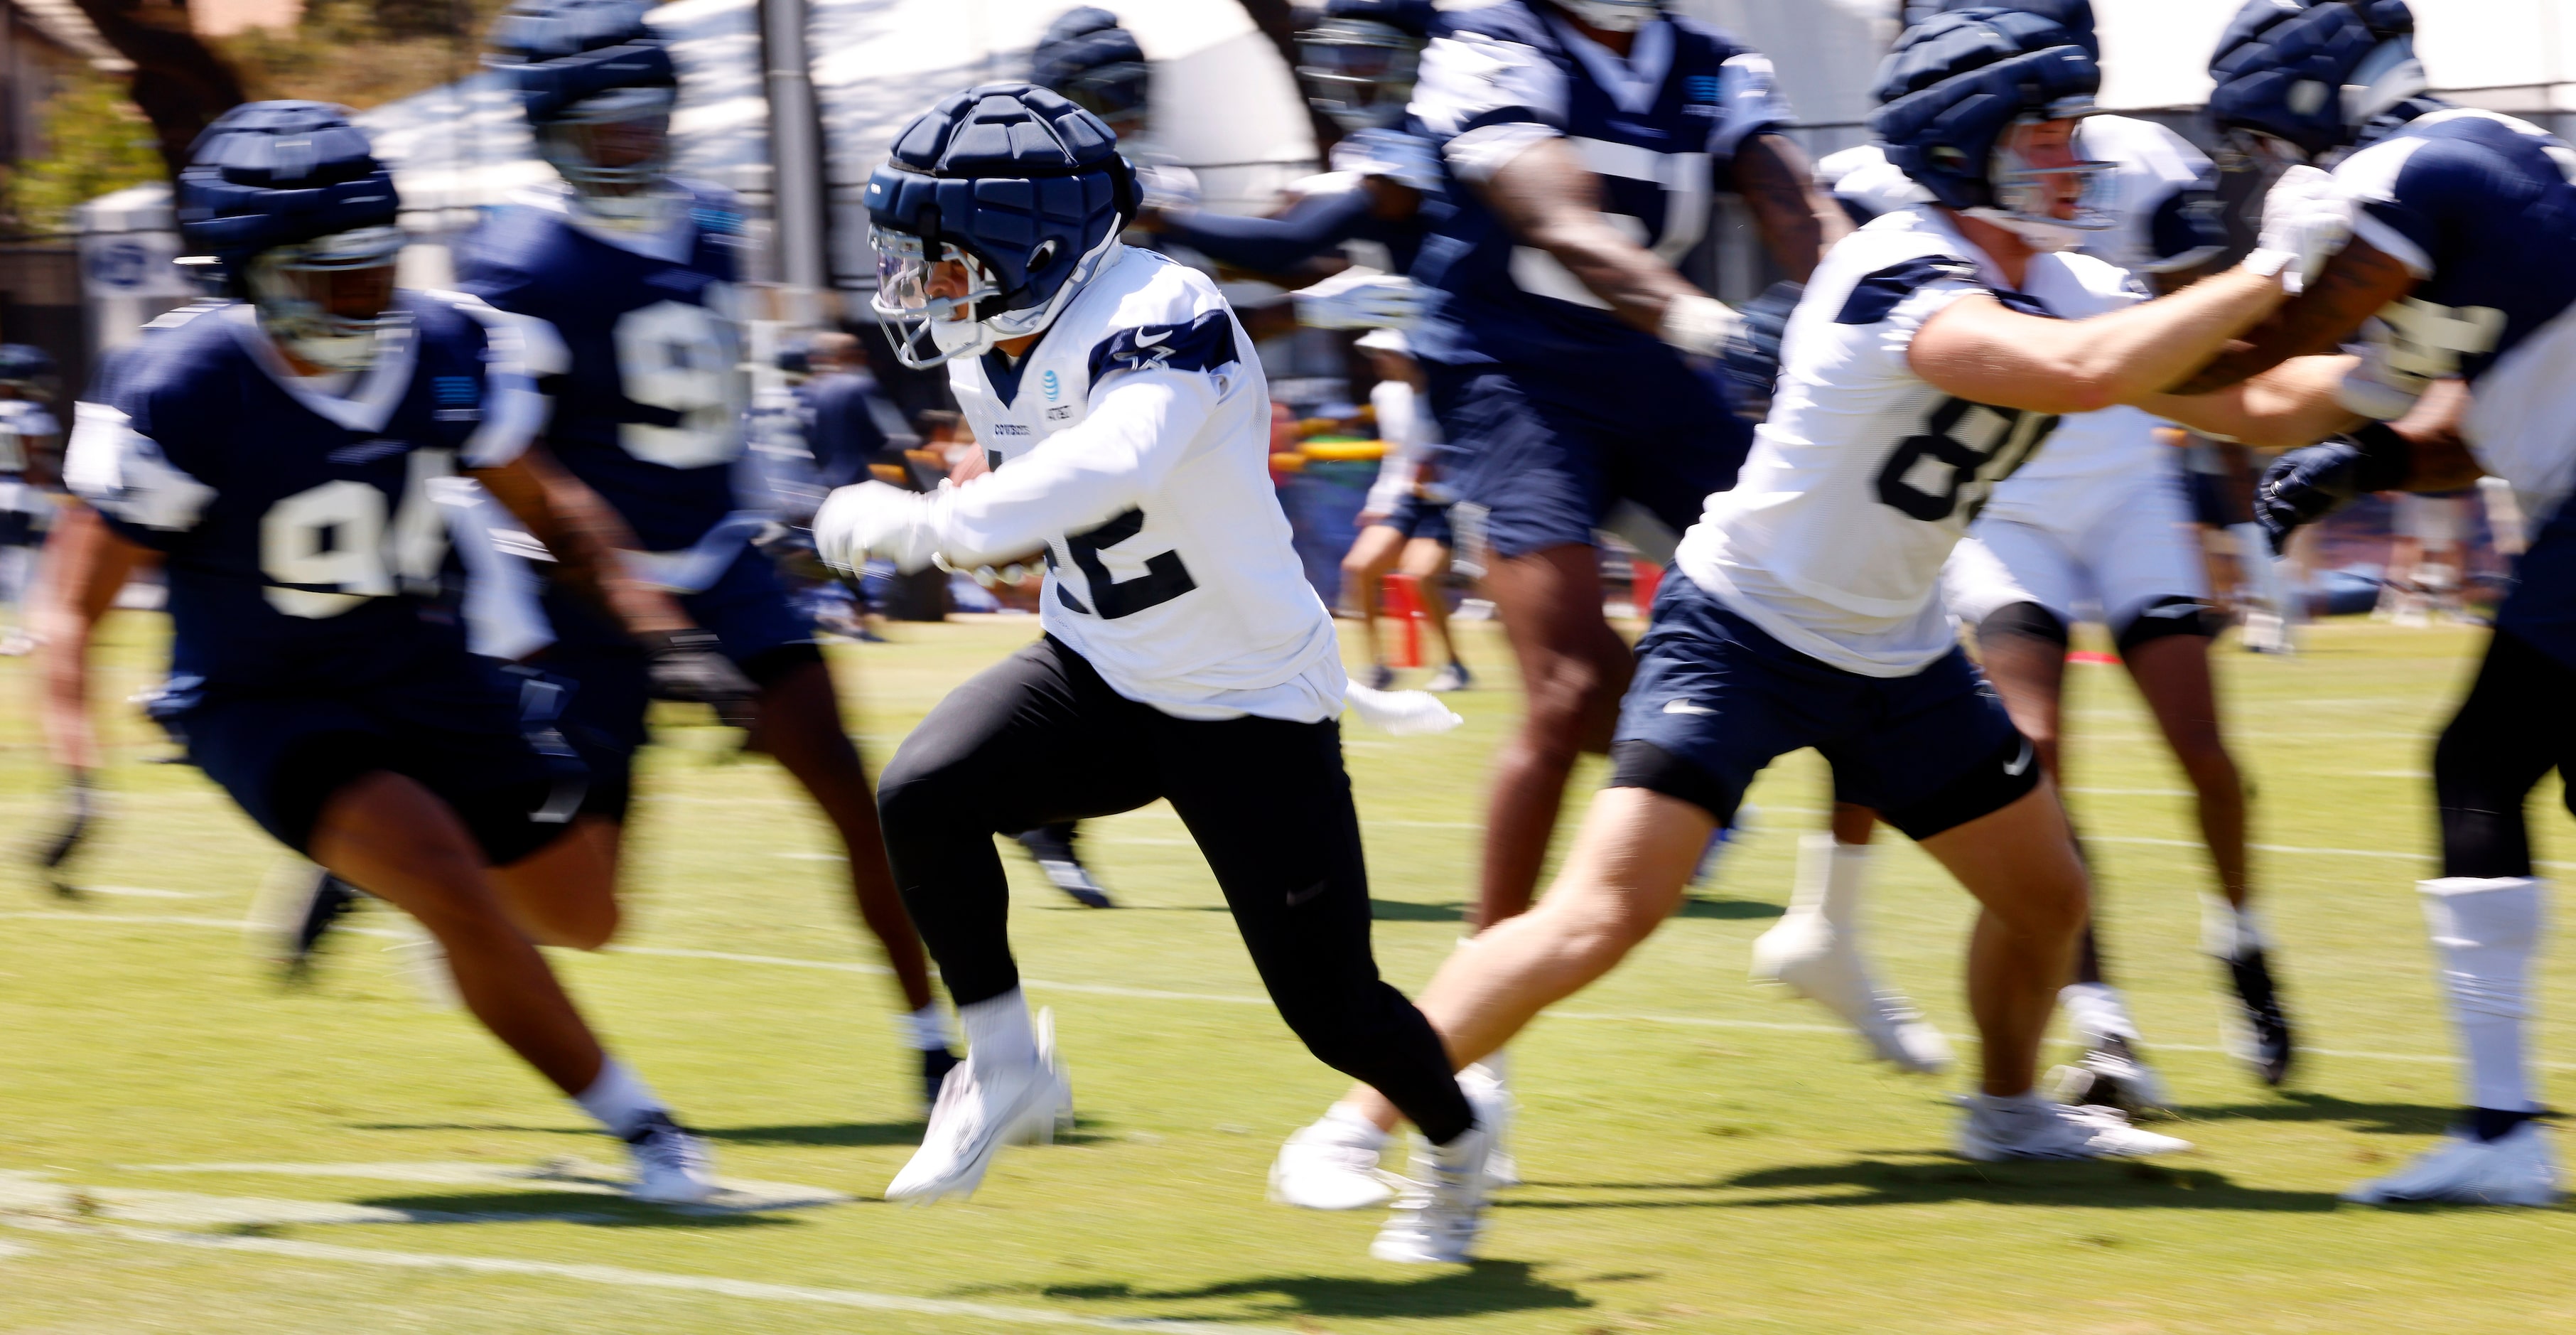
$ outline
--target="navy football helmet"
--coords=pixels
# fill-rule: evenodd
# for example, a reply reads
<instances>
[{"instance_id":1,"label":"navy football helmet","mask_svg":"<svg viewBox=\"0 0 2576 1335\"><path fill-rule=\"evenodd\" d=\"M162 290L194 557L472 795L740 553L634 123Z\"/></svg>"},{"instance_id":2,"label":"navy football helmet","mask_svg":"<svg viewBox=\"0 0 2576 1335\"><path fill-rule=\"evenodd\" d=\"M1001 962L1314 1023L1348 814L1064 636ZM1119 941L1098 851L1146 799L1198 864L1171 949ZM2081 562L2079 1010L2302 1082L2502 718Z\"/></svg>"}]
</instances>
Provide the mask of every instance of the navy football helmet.
<instances>
[{"instance_id":1,"label":"navy football helmet","mask_svg":"<svg viewBox=\"0 0 2576 1335\"><path fill-rule=\"evenodd\" d=\"M1297 36L1298 74L1312 106L1350 132L1394 126L1403 120L1416 78L1421 53L1437 15L1430 0L1329 0L1317 25Z\"/></svg>"},{"instance_id":2,"label":"navy football helmet","mask_svg":"<svg viewBox=\"0 0 2576 1335\"><path fill-rule=\"evenodd\" d=\"M890 160L871 175L864 194L879 262L879 286L871 305L903 362L918 369L987 350L1002 340L1041 332L1114 251L1118 234L1137 207L1133 172L1102 119L1058 94L1025 83L980 86L947 98L913 121L896 140Z\"/></svg>"},{"instance_id":3,"label":"navy football helmet","mask_svg":"<svg viewBox=\"0 0 2576 1335\"><path fill-rule=\"evenodd\" d=\"M1591 26L1608 31L1629 32L1639 30L1661 15L1664 7L1662 0L1551 0L1555 4Z\"/></svg>"},{"instance_id":4,"label":"navy football helmet","mask_svg":"<svg viewBox=\"0 0 2576 1335\"><path fill-rule=\"evenodd\" d=\"M2078 233L2111 227L2115 220L2105 206L2112 163L2093 161L2038 167L2023 161L2010 142L2016 125L2089 116L2099 81L2098 65L2072 32L2039 13L1986 5L1943 13L1907 31L1879 69L1869 123L1891 162L1948 208L2004 226L2042 250L2068 250L2080 240ZM2071 220L2052 213L2054 179L2079 176L2084 190Z\"/></svg>"},{"instance_id":5,"label":"navy football helmet","mask_svg":"<svg viewBox=\"0 0 2576 1335\"><path fill-rule=\"evenodd\" d=\"M635 200L668 169L667 126L678 83L666 40L645 22L647 6L638 0L521 0L495 22L485 60L517 95L536 134L540 154L572 185L580 198L609 215L637 211L616 201Z\"/></svg>"},{"instance_id":6,"label":"navy football helmet","mask_svg":"<svg viewBox=\"0 0 2576 1335\"><path fill-rule=\"evenodd\" d=\"M2426 80L2413 52L2414 20L2403 0L2250 0L2223 34L2209 69L2216 83L2207 108L2228 147L2243 155L2315 163L2355 144L2371 121L2396 113L2400 122L2426 109Z\"/></svg>"},{"instance_id":7,"label":"navy football helmet","mask_svg":"<svg viewBox=\"0 0 2576 1335\"><path fill-rule=\"evenodd\" d=\"M2075 43L2084 47L2098 64L2101 55L2091 0L1910 0L1904 9L1907 27L1918 25L1942 13L1971 8L2001 8L2039 15L2065 28Z\"/></svg>"},{"instance_id":8,"label":"navy football helmet","mask_svg":"<svg viewBox=\"0 0 2576 1335\"><path fill-rule=\"evenodd\" d=\"M1085 5L1060 15L1044 32L1033 54L1032 81L1090 111L1122 137L1132 137L1143 125L1149 102L1149 66L1134 35L1109 10Z\"/></svg>"},{"instance_id":9,"label":"navy football helmet","mask_svg":"<svg viewBox=\"0 0 2576 1335\"><path fill-rule=\"evenodd\" d=\"M51 398L57 369L54 359L41 348L28 344L0 343L0 389L6 389L23 398L44 400Z\"/></svg>"},{"instance_id":10,"label":"navy football helmet","mask_svg":"<svg viewBox=\"0 0 2576 1335\"><path fill-rule=\"evenodd\" d=\"M189 264L215 267L230 295L251 299L267 332L311 363L333 370L355 370L369 363L392 300L392 272L405 239L398 224L399 201L391 176L373 156L368 140L336 105L306 101L268 101L235 106L203 130L175 184L176 213Z\"/></svg>"}]
</instances>

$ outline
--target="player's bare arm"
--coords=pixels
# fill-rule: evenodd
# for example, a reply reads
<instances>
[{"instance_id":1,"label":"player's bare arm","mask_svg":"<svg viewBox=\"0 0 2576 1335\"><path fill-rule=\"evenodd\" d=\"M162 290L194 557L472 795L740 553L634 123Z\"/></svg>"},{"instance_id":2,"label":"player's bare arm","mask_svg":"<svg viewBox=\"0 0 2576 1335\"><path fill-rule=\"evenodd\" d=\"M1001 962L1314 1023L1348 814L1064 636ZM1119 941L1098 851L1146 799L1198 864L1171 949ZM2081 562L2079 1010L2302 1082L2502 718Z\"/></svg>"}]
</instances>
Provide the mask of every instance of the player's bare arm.
<instances>
[{"instance_id":1,"label":"player's bare arm","mask_svg":"<svg viewBox=\"0 0 2576 1335\"><path fill-rule=\"evenodd\" d=\"M1574 147L1561 139L1549 138L1532 143L1474 187L1515 237L1552 255L1624 322L1646 332L1662 334L1668 308L1678 299L1710 300L1673 268L1615 227L1604 210L1605 199L1599 179L1584 166Z\"/></svg>"},{"instance_id":2,"label":"player's bare arm","mask_svg":"<svg viewBox=\"0 0 2576 1335\"><path fill-rule=\"evenodd\" d=\"M2278 278L2239 267L2172 296L2087 320L2068 321L2015 313L1990 296L1963 297L1924 323L1907 354L1914 373L1950 394L1979 403L2059 414L2083 413L2141 400L2175 381L2270 314L2284 298Z\"/></svg>"},{"instance_id":3,"label":"player's bare arm","mask_svg":"<svg viewBox=\"0 0 2576 1335\"><path fill-rule=\"evenodd\" d=\"M2420 280L2406 265L2357 237L2331 259L2308 290L2286 304L2242 338L2231 341L2220 355L2170 391L2176 394L2199 394L2238 382L2295 357L2331 352L2341 345L2363 321L2413 290Z\"/></svg>"},{"instance_id":4,"label":"player's bare arm","mask_svg":"<svg viewBox=\"0 0 2576 1335\"><path fill-rule=\"evenodd\" d=\"M61 512L45 549L46 573L31 611L37 635L45 705L43 720L53 760L76 775L94 771L100 762L89 709L89 654L95 630L132 574L157 559L146 549L117 536L92 508L72 505Z\"/></svg>"},{"instance_id":5,"label":"player's bare arm","mask_svg":"<svg viewBox=\"0 0 2576 1335\"><path fill-rule=\"evenodd\" d=\"M1816 181L1813 164L1796 144L1782 135L1763 133L1748 138L1735 155L1733 186L1745 203L1766 250L1792 281L1805 282L1827 249L1853 229L1849 216Z\"/></svg>"},{"instance_id":6,"label":"player's bare arm","mask_svg":"<svg viewBox=\"0 0 2576 1335\"><path fill-rule=\"evenodd\" d=\"M557 574L598 605L608 610L632 634L641 636L691 628L691 622L670 594L630 574L621 553L640 550L640 543L614 508L542 450L533 448L504 465L471 473L547 547L557 560Z\"/></svg>"}]
</instances>

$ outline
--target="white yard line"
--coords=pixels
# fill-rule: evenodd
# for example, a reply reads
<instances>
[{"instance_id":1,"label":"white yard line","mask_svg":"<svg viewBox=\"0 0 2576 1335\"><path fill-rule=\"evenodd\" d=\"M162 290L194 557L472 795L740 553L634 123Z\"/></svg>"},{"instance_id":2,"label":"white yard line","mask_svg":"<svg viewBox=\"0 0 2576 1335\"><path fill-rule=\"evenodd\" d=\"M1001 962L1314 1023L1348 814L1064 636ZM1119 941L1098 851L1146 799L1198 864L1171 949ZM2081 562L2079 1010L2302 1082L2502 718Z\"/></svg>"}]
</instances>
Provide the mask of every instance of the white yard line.
<instances>
[{"instance_id":1,"label":"white yard line","mask_svg":"<svg viewBox=\"0 0 2576 1335\"><path fill-rule=\"evenodd\" d=\"M0 1225L67 1235L389 1268L557 1279L630 1290L652 1289L772 1302L848 1308L1036 1326L1156 1332L1177 1335L1290 1335L1285 1329L1236 1323L1101 1317L980 1303L912 1297L853 1289L800 1286L611 1266L354 1247L296 1240L80 1223L27 1216L0 1215Z\"/></svg>"},{"instance_id":2,"label":"white yard line","mask_svg":"<svg viewBox=\"0 0 2576 1335\"><path fill-rule=\"evenodd\" d=\"M1689 1027L1823 1033L1846 1033L1844 1025L1764 1021L1649 1013L1606 1013L1550 1010L1544 1016L1583 1022L1640 1023ZM880 975L891 972L884 965L671 947L610 946L609 953ZM1268 1007L1272 1003L1264 996L1204 993L1022 978L1027 989L1134 999ZM21 911L0 913L0 919L239 928L228 920L172 916ZM2450 1065L2457 1061L2449 1054L2383 1052L2307 1047L2300 1051L2317 1056ZM2200 1053L2226 1053L2220 1046L2157 1042L2156 1049ZM2535 1068L2576 1071L2576 1063L2534 1061ZM2199 847L2187 841L2140 841ZM1954 1041L1969 1042L1973 1036L1952 1034ZM2413 856L2396 854L2362 854L2369 856ZM375 929L379 935L400 935Z\"/></svg>"}]
</instances>

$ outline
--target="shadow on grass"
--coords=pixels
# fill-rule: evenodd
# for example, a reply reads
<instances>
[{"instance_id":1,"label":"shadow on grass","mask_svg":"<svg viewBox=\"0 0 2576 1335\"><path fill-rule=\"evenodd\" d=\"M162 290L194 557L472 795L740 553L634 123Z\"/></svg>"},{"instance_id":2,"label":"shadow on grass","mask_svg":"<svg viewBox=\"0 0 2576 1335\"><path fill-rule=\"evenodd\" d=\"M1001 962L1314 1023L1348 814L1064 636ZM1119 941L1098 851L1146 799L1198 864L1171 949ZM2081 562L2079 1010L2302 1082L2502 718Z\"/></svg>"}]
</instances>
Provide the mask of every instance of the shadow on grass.
<instances>
[{"instance_id":1,"label":"shadow on grass","mask_svg":"<svg viewBox=\"0 0 2576 1335\"><path fill-rule=\"evenodd\" d=\"M1765 901L1692 896L1684 901L1674 916L1682 918L1739 920L1779 918L1784 912L1783 906Z\"/></svg>"},{"instance_id":2,"label":"shadow on grass","mask_svg":"<svg viewBox=\"0 0 2576 1335\"><path fill-rule=\"evenodd\" d=\"M353 1203L370 1207L411 1212L417 1216L405 1226L532 1221L561 1221L605 1228L665 1228L711 1230L794 1225L799 1222L775 1212L670 1209L609 1196L538 1189L521 1192L490 1191L369 1197Z\"/></svg>"},{"instance_id":3,"label":"shadow on grass","mask_svg":"<svg viewBox=\"0 0 2576 1335\"><path fill-rule=\"evenodd\" d=\"M1969 1201L2029 1206L2329 1213L2338 1206L2335 1194L2244 1187L2213 1171L2130 1161L1976 1163L1939 1160L1904 1162L1864 1157L1840 1163L1767 1168L1700 1183L1568 1183L1565 1190L1690 1192L1807 1189L1807 1194L1766 1196L1759 1199L1568 1200L1564 1201L1497 1199L1496 1208L1520 1210L1645 1209L1762 1209L1789 1206L1883 1206Z\"/></svg>"},{"instance_id":4,"label":"shadow on grass","mask_svg":"<svg viewBox=\"0 0 2576 1335\"><path fill-rule=\"evenodd\" d=\"M1783 914L1783 907L1768 902L1694 896L1684 900L1674 916L1682 918L1736 920L1777 918ZM1372 898L1371 915L1375 921L1412 921L1457 922L1464 920L1464 905L1457 903L1433 904Z\"/></svg>"},{"instance_id":5,"label":"shadow on grass","mask_svg":"<svg viewBox=\"0 0 2576 1335\"><path fill-rule=\"evenodd\" d=\"M1253 1278L1186 1288L1160 1289L1120 1283L975 1286L954 1292L957 1297L1040 1296L1057 1300L1180 1303L1226 1298L1272 1298L1249 1315L1166 1313L1158 1319L1180 1321L1270 1320L1285 1316L1317 1318L1438 1317L1455 1318L1512 1312L1585 1308L1593 1304L1574 1290L1536 1278L1529 1262L1479 1261L1465 1267L1418 1279L1392 1280L1359 1277L1302 1275Z\"/></svg>"},{"instance_id":6,"label":"shadow on grass","mask_svg":"<svg viewBox=\"0 0 2576 1335\"><path fill-rule=\"evenodd\" d=\"M2237 1120L2263 1122L2341 1122L2352 1130L2369 1134L2432 1135L2448 1130L2462 1116L2456 1108L2404 1103L2376 1103L2356 1102L2313 1092L2285 1091L2272 1100L2244 1104L2191 1106L2175 1110L2184 1118L2198 1120Z\"/></svg>"}]
</instances>

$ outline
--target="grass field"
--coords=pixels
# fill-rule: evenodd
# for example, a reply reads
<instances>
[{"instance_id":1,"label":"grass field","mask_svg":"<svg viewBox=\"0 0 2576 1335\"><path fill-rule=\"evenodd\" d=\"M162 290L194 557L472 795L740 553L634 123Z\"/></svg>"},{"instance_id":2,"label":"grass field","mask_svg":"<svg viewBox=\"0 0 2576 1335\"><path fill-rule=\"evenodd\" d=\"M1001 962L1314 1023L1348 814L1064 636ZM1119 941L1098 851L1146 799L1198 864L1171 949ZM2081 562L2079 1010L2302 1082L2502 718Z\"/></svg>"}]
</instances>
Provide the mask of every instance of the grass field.
<instances>
[{"instance_id":1,"label":"grass field","mask_svg":"<svg viewBox=\"0 0 2576 1335\"><path fill-rule=\"evenodd\" d=\"M1951 1088L1862 1064L1853 1041L1744 983L1747 946L1785 900L1795 836L1820 822L1821 772L1793 757L1756 789L1761 821L1665 932L1516 1045L1524 1187L1500 1198L1478 1266L1398 1268L1365 1256L1378 1216L1292 1212L1262 1199L1270 1152L1339 1091L1268 1010L1197 854L1161 808L1088 826L1089 849L1125 908L1073 909L1013 853L1016 939L1034 1000L1055 1007L1083 1118L1071 1143L1007 1153L972 1203L915 1211L874 1199L919 1137L889 986L850 920L822 826L769 763L725 759L726 733L680 726L649 759L627 868L630 920L619 949L558 962L613 1042L714 1139L724 1174L793 1188L775 1210L689 1214L626 1205L560 1159L614 1163L614 1147L460 1015L424 1006L386 910L362 915L312 988L283 990L246 951L236 924L282 856L190 768L147 764L167 746L116 706L113 822L84 871L99 893L64 904L25 879L0 907L0 1332L1001 1332L1090 1328L1335 1332L2535 1332L2576 1327L2576 1211L2362 1210L2334 1194L2428 1144L2457 1094L2412 883L2428 846L2426 740L2463 685L2475 634L2330 625L2293 661L2222 653L2238 756L2259 783L2257 838L2288 997L2312 1046L2289 1091L2264 1093L2219 1053L2213 967L2195 953L2201 867L2179 778L2117 669L2073 668L2071 801L2091 841L2113 953L2199 1151L2154 1165L1972 1165L1947 1155ZM1469 726L1440 738L1350 737L1375 882L1380 960L1413 988L1450 949L1471 875L1483 757L1516 714L1495 638L1475 636L1491 688L1456 699ZM1031 633L1026 621L898 629L898 644L835 651L873 763L944 691ZM1881 856L1873 949L1947 1031L1967 1031L1957 979L1967 900L1915 851L1891 840ZM24 659L0 667L0 793L13 845L41 818L49 788ZM121 615L104 699L139 690L156 664L158 619ZM2569 1010L2576 946L2555 938L2543 1014ZM2569 844L2554 785L2533 803L2542 857ZM2576 1052L2548 1039L2555 1095L2576 1101Z\"/></svg>"}]
</instances>

